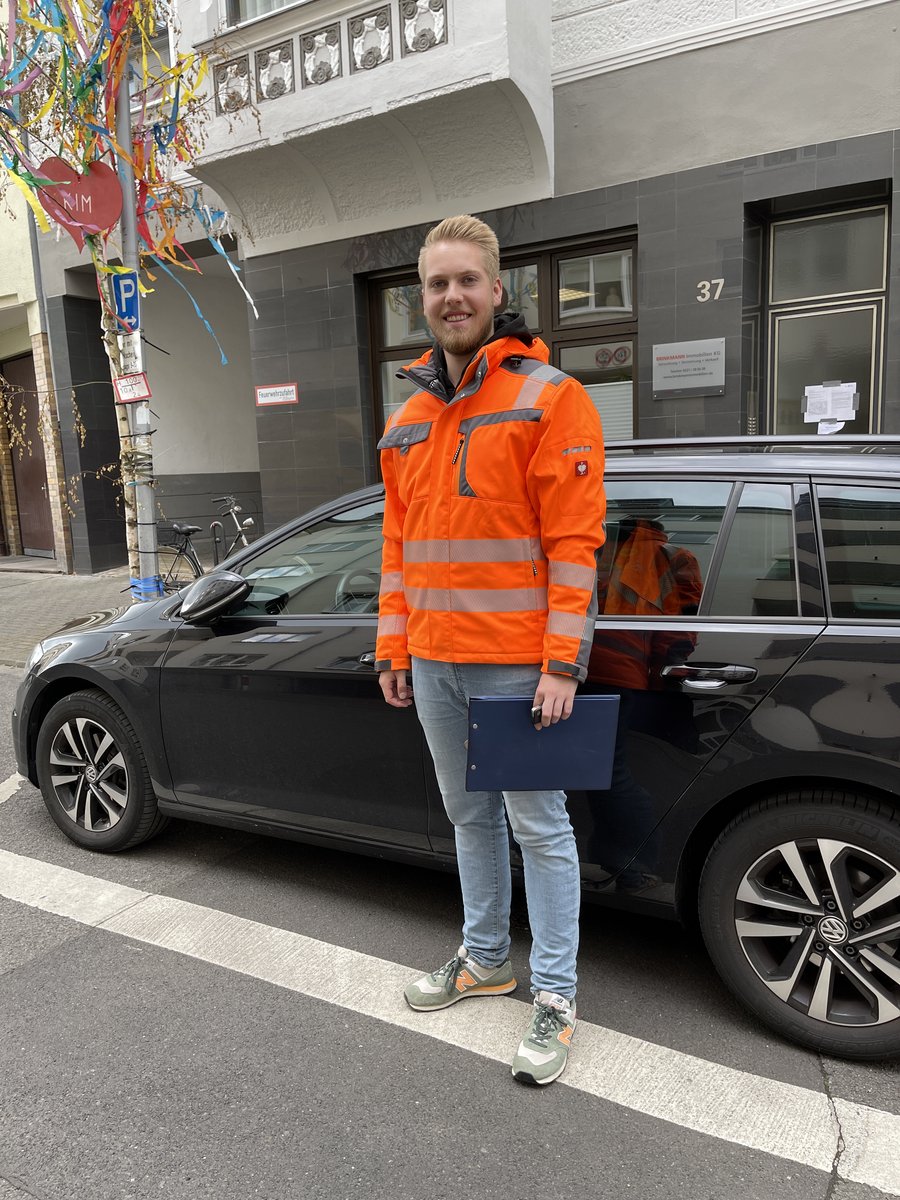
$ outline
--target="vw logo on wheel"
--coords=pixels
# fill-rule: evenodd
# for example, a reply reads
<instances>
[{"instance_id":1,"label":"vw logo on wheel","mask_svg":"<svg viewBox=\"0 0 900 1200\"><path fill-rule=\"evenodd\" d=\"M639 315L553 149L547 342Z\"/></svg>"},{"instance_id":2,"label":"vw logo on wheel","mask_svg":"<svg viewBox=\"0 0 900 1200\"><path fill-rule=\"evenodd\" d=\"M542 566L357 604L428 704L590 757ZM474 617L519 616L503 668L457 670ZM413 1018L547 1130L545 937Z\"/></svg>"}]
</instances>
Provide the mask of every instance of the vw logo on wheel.
<instances>
[{"instance_id":1,"label":"vw logo on wheel","mask_svg":"<svg viewBox=\"0 0 900 1200\"><path fill-rule=\"evenodd\" d=\"M825 918L819 923L818 931L823 940L831 944L838 944L847 940L849 933L847 925L837 917L830 916Z\"/></svg>"},{"instance_id":2,"label":"vw logo on wheel","mask_svg":"<svg viewBox=\"0 0 900 1200\"><path fill-rule=\"evenodd\" d=\"M89 783L95 783L99 774L93 765L88 765L85 770L85 777Z\"/></svg>"}]
</instances>

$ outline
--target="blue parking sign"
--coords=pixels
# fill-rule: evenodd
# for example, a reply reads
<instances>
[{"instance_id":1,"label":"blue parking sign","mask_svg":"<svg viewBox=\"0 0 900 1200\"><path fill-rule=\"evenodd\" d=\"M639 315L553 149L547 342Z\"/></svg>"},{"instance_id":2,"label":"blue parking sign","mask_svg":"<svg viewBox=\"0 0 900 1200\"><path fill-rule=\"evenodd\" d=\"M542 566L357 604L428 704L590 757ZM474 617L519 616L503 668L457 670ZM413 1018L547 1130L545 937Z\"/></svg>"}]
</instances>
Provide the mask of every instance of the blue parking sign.
<instances>
[{"instance_id":1,"label":"blue parking sign","mask_svg":"<svg viewBox=\"0 0 900 1200\"><path fill-rule=\"evenodd\" d=\"M112 281L115 311L119 320L133 332L137 330L140 323L139 304L138 276L136 270L113 274Z\"/></svg>"}]
</instances>

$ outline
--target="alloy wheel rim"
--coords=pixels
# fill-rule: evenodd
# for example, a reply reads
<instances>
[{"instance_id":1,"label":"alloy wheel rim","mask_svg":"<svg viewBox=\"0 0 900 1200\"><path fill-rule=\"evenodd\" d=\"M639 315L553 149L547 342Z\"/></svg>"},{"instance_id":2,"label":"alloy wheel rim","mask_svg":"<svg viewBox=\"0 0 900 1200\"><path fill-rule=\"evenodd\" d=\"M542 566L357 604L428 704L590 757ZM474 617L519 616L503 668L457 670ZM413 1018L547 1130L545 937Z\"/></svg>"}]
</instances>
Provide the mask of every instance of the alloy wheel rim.
<instances>
[{"instance_id":1,"label":"alloy wheel rim","mask_svg":"<svg viewBox=\"0 0 900 1200\"><path fill-rule=\"evenodd\" d=\"M848 1026L879 1026L900 1018L900 870L878 856L851 843L823 838L808 838L781 844L760 857L743 876L735 898L735 926L741 949L756 975L775 996L796 1011L825 1024Z\"/></svg>"},{"instance_id":2,"label":"alloy wheel rim","mask_svg":"<svg viewBox=\"0 0 900 1200\"><path fill-rule=\"evenodd\" d=\"M54 737L50 749L51 782L56 799L65 814L74 824L90 832L104 832L114 827L124 814L128 796L128 770L121 750L109 730L91 717L75 717L64 722Z\"/></svg>"}]
</instances>

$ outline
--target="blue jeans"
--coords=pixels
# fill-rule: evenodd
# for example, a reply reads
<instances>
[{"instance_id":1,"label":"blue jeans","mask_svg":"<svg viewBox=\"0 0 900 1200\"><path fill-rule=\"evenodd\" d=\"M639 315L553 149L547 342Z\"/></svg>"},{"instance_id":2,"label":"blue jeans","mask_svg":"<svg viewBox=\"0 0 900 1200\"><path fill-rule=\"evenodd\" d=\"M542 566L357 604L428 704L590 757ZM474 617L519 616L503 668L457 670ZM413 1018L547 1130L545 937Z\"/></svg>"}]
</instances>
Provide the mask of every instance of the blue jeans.
<instances>
[{"instance_id":1,"label":"blue jeans","mask_svg":"<svg viewBox=\"0 0 900 1200\"><path fill-rule=\"evenodd\" d=\"M511 897L510 851L504 809L523 857L528 911L533 940L530 963L532 989L551 991L568 998L575 997L580 895L580 876L577 851L563 791L466 792L467 703L471 695L534 695L540 676L540 665L455 664L413 658L412 671L415 706L431 752L447 815L453 824L464 909L463 943L477 963L494 968L507 960L510 948L509 922Z\"/></svg>"}]
</instances>

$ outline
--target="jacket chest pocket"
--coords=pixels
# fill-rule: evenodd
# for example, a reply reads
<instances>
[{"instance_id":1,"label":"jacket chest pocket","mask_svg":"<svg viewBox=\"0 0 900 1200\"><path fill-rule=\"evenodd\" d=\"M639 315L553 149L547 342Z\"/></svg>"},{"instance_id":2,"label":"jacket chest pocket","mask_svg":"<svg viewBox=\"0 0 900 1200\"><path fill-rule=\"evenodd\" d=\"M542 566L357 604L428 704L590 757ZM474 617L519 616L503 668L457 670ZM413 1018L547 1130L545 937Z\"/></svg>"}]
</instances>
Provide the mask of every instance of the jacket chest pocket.
<instances>
[{"instance_id":1,"label":"jacket chest pocket","mask_svg":"<svg viewBox=\"0 0 900 1200\"><path fill-rule=\"evenodd\" d=\"M536 409L521 409L507 412L484 414L469 418L460 423L460 452L458 456L458 494L474 498L524 504L529 503L526 486L526 473L538 440L538 424L543 413Z\"/></svg>"},{"instance_id":2,"label":"jacket chest pocket","mask_svg":"<svg viewBox=\"0 0 900 1200\"><path fill-rule=\"evenodd\" d=\"M423 494L427 490L430 476L430 437L432 429L432 421L393 426L377 444L378 451L395 450L395 466L400 494L405 503Z\"/></svg>"}]
</instances>

